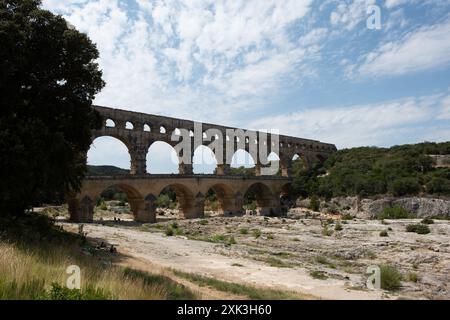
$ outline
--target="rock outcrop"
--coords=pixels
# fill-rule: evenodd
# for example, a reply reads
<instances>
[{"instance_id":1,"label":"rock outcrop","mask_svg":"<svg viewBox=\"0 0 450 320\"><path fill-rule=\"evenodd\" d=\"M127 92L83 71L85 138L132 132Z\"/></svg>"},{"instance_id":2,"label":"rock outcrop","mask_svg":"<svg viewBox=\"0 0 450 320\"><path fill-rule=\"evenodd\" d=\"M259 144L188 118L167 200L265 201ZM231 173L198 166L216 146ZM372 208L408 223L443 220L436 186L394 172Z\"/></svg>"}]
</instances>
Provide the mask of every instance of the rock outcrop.
<instances>
[{"instance_id":1,"label":"rock outcrop","mask_svg":"<svg viewBox=\"0 0 450 320\"><path fill-rule=\"evenodd\" d=\"M334 198L330 201L325 203L323 202L321 206L321 211L332 211L336 210L343 213L347 213L355 216L359 218L376 218L386 207L392 207L397 205L402 207L418 218L433 217L439 216L443 217L450 218L450 200L444 199L417 197L411 197L399 198L389 197L378 199L362 199L360 200L356 197L337 197L339 198ZM297 206L302 207L307 207L309 204L309 200L297 200Z\"/></svg>"}]
</instances>

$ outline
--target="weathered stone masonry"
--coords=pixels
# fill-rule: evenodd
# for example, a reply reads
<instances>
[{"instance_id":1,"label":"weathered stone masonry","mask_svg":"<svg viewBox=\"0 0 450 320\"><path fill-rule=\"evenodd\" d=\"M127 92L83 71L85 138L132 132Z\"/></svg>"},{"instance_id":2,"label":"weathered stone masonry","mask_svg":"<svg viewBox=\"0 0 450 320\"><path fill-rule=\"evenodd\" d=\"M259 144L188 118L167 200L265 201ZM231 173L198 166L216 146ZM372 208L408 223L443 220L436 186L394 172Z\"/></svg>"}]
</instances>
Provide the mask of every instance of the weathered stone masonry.
<instances>
[{"instance_id":1,"label":"weathered stone masonry","mask_svg":"<svg viewBox=\"0 0 450 320\"><path fill-rule=\"evenodd\" d=\"M166 117L96 106L95 109L103 116L104 124L102 128L93 132L92 141L101 136L109 136L119 139L127 146L131 160L130 175L117 177L87 177L78 195L68 195L69 210L72 220L82 222L92 221L95 201L103 190L111 186L117 186L127 194L133 214L138 221L151 222L156 221L154 201L164 188L171 187L176 193L180 203L180 209L186 218L194 218L203 216L204 196L211 187L216 192L222 212L238 212L242 210L243 197L249 188L253 188L257 193L258 212L263 215L275 215L280 213L280 195L289 185L293 157L297 154L308 168L315 161L322 161L337 150L334 145L316 141L280 135L276 141L270 134L266 142L269 154L272 150L279 156L282 176L261 176L261 167L264 162L259 156L255 159L257 176L250 178L229 175L230 164L220 162L217 167L217 175L193 175L192 158L195 150L193 142L190 154L191 163L183 163L180 153L179 175L151 175L147 173L146 158L149 148L155 141L163 141L174 147L180 142L171 140L172 132L176 129L185 129L194 133L194 121ZM202 123L203 132L209 129L219 130L224 138L223 150L226 149L226 130L235 128ZM253 142L259 147L260 142L246 139L244 144L233 141L233 153L241 148L249 151ZM212 141L202 141L203 145L208 146ZM274 147L275 141L279 142L278 150ZM114 124L107 127L107 122Z\"/></svg>"}]
</instances>

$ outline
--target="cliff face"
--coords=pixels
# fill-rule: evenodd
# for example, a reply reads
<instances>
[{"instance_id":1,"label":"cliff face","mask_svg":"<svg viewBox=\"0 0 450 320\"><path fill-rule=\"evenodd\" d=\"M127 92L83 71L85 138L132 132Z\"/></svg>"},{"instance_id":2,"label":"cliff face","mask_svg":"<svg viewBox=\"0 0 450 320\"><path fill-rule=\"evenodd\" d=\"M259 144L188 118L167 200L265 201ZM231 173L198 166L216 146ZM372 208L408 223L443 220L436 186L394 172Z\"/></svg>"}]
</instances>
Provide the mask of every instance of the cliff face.
<instances>
[{"instance_id":1,"label":"cliff face","mask_svg":"<svg viewBox=\"0 0 450 320\"><path fill-rule=\"evenodd\" d=\"M450 155L446 154L447 155L431 155L429 156L433 159L435 163L434 167L439 168L450 168Z\"/></svg>"},{"instance_id":2,"label":"cliff face","mask_svg":"<svg viewBox=\"0 0 450 320\"><path fill-rule=\"evenodd\" d=\"M421 218L437 216L450 217L450 201L441 199L427 198L411 197L409 198L386 198L378 200L362 200L359 212L367 214L372 218L377 217L384 208L397 205L402 207L414 215L418 218Z\"/></svg>"},{"instance_id":3,"label":"cliff face","mask_svg":"<svg viewBox=\"0 0 450 320\"><path fill-rule=\"evenodd\" d=\"M321 211L328 211L333 208L342 213L348 213L358 217L367 219L376 218L385 208L398 205L402 207L418 218L433 217L438 216L450 218L450 200L444 199L417 197L404 197L400 198L388 197L375 200L371 199L362 199L358 201L357 197L341 197L337 198L333 198L330 202L321 205ZM307 207L309 204L309 200L297 201L297 206L302 207Z\"/></svg>"}]
</instances>

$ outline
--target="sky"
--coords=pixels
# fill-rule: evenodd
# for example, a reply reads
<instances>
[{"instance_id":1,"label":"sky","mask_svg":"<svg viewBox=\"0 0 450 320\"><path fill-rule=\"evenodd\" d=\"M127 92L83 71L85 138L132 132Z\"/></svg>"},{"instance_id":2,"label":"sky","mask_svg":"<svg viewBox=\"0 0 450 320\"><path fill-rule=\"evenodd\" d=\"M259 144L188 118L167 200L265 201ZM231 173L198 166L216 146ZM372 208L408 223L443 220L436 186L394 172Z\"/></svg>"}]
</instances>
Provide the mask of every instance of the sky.
<instances>
[{"instance_id":1,"label":"sky","mask_svg":"<svg viewBox=\"0 0 450 320\"><path fill-rule=\"evenodd\" d=\"M339 148L366 146L386 146L427 141L450 141L450 0L282 0L43 0L43 7L63 16L79 30L88 34L100 52L99 64L107 86L96 96L95 104L148 113L259 130L277 130L283 134L333 143ZM95 141L88 155L88 164L109 164L129 168L129 157L125 147L111 138L103 138ZM169 169L170 149L163 145L152 146L148 163L151 173L177 170L175 164ZM209 155L198 152L193 163L209 162L197 168L211 171L214 166ZM379 28L373 28L378 13L380 18Z\"/></svg>"}]
</instances>

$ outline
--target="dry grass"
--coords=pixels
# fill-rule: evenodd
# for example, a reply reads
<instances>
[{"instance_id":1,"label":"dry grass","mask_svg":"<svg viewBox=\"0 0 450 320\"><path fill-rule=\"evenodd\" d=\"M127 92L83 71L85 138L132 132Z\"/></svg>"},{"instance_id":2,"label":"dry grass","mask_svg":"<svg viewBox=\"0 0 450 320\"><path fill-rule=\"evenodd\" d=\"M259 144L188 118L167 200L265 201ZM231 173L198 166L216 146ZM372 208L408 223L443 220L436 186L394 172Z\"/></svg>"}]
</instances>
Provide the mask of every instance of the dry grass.
<instances>
[{"instance_id":1,"label":"dry grass","mask_svg":"<svg viewBox=\"0 0 450 320\"><path fill-rule=\"evenodd\" d=\"M119 255L111 255L108 250L94 247L82 234L77 235L68 233L53 224L46 214L27 214L18 217L10 216L0 216L0 300L7 299L177 299L194 299L198 297L192 291L163 275L156 275L123 268L112 264L114 260L120 259ZM81 273L81 290L70 290L66 288L66 283L69 276L66 272L66 268L72 265L80 266Z\"/></svg>"},{"instance_id":2,"label":"dry grass","mask_svg":"<svg viewBox=\"0 0 450 320\"><path fill-rule=\"evenodd\" d=\"M131 271L120 267L108 266L106 261L99 260L97 256L83 256L76 246L48 246L38 249L23 249L16 245L0 242L0 299L52 299L52 283L64 286L69 275L66 272L66 268L71 265L78 265L81 270L81 293L88 293L82 297L89 299L195 299L196 295L183 286L176 283L169 278L163 276Z\"/></svg>"}]
</instances>

